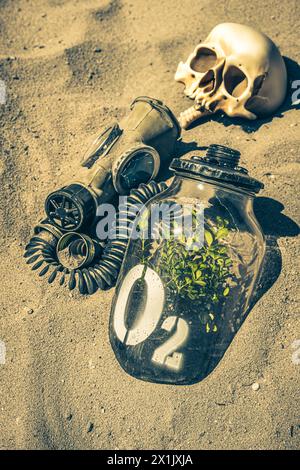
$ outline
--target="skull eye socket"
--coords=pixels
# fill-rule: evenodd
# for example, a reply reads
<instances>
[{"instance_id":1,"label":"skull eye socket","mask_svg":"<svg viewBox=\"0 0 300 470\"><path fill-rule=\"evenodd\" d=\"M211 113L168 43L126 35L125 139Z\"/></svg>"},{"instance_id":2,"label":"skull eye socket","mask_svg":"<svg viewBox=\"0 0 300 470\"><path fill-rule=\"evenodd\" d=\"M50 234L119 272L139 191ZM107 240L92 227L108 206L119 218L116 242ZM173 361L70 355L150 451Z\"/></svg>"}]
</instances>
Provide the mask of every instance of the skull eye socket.
<instances>
[{"instance_id":1,"label":"skull eye socket","mask_svg":"<svg viewBox=\"0 0 300 470\"><path fill-rule=\"evenodd\" d=\"M198 49L196 56L191 62L190 66L195 72L199 72L202 73L207 71L215 65L217 61L217 57L215 52L213 50L206 48L203 47Z\"/></svg>"},{"instance_id":2,"label":"skull eye socket","mask_svg":"<svg viewBox=\"0 0 300 470\"><path fill-rule=\"evenodd\" d=\"M224 85L228 93L232 96L236 98L240 97L248 87L248 81L246 75L238 67L234 66L230 66L225 73L224 78Z\"/></svg>"}]
</instances>

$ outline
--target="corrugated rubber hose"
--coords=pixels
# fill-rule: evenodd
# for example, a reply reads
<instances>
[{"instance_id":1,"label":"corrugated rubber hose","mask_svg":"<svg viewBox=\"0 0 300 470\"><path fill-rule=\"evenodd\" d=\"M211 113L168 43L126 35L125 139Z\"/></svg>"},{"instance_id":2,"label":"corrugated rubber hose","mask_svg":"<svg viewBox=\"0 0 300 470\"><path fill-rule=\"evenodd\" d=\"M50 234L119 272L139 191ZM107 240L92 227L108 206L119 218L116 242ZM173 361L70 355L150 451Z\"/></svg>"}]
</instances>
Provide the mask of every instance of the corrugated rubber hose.
<instances>
[{"instance_id":1,"label":"corrugated rubber hose","mask_svg":"<svg viewBox=\"0 0 300 470\"><path fill-rule=\"evenodd\" d=\"M150 199L167 188L166 183L151 181L147 184L142 183L137 189L133 189L130 193L125 204L119 209L114 227L115 230L117 224L116 237L106 243L93 240L94 244L98 244L98 251L102 253L87 266L74 268L66 267L59 261L56 248L59 241L63 235L61 231L52 225L46 220L35 227L33 236L25 248L24 256L27 263L32 265L32 270L39 270L39 276L48 276L48 282L52 283L58 276L60 285L67 283L70 290L72 290L77 286L81 294L92 294L99 289L104 290L111 288L115 285L121 266L130 236L130 230L140 208ZM78 255L82 254L78 246Z\"/></svg>"}]
</instances>

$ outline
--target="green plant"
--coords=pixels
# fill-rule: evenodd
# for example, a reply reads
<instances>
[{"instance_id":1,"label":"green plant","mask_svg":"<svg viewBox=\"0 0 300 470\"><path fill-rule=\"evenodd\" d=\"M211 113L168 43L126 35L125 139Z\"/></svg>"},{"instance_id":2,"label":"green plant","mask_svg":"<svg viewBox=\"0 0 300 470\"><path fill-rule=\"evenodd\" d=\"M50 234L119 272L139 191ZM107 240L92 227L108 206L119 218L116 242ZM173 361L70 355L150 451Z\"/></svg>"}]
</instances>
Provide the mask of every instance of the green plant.
<instances>
[{"instance_id":1,"label":"green plant","mask_svg":"<svg viewBox=\"0 0 300 470\"><path fill-rule=\"evenodd\" d=\"M169 238L163 238L153 241L149 247L148 240L141 238L141 262L155 270L169 289L181 299L189 299L195 303L201 319L201 323L208 334L217 332L220 319L217 313L225 299L230 293L230 281L233 277L231 273L232 261L228 254L228 249L224 241L229 236L229 222L221 217L217 217L215 225L204 228L204 244L199 246L199 235L195 229L192 233L176 235L176 220L172 224ZM197 228L197 213L193 209L192 216L192 228ZM140 227L145 231L147 227L147 215L143 214ZM163 235L164 228L160 231Z\"/></svg>"}]
</instances>

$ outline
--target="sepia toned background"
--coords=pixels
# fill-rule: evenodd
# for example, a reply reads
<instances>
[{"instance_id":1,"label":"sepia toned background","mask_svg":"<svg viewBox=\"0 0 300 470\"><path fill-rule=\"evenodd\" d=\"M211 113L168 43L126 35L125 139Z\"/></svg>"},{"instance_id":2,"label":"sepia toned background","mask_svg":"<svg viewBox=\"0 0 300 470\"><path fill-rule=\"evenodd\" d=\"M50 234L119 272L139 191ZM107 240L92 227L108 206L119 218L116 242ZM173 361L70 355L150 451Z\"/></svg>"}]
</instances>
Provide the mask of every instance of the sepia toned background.
<instances>
[{"instance_id":1,"label":"sepia toned background","mask_svg":"<svg viewBox=\"0 0 300 470\"><path fill-rule=\"evenodd\" d=\"M300 80L299 61L300 6L298 0L217 0L0 0L0 79L6 86L6 100L0 100L1 185L0 194L1 259L0 272L0 342L7 355L0 362L0 448L69 449L294 449L300 447L299 387L300 369L298 349L300 337L299 303L299 244L297 239L299 218L299 110L291 102L291 89L283 108L272 118L250 124L217 116L182 134L183 140L191 143L189 148L216 143L232 146L242 152L242 162L254 176L264 182L266 188L257 202L257 215L267 237L268 249L261 295L218 367L206 380L193 386L179 387L146 383L126 375L117 363L108 341L108 322L113 290L85 297L39 278L25 264L22 255L34 225L42 218L44 200L48 193L72 178L73 170L99 128L125 115L132 100L138 95L148 95L161 99L177 114L189 105L182 86L173 79L179 60L185 60L194 47L216 24L226 21L245 23L260 29L273 39L286 59L290 81Z\"/></svg>"}]
</instances>

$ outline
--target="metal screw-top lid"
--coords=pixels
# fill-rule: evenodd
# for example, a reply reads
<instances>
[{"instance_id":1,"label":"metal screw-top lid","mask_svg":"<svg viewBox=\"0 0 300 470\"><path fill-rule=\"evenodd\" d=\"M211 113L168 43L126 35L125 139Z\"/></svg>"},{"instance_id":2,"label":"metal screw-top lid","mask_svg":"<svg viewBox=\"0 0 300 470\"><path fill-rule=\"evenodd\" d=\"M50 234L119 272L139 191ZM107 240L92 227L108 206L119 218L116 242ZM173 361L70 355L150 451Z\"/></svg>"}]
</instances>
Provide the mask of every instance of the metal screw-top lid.
<instances>
[{"instance_id":1,"label":"metal screw-top lid","mask_svg":"<svg viewBox=\"0 0 300 470\"><path fill-rule=\"evenodd\" d=\"M261 182L249 176L247 169L239 166L240 152L231 148L220 145L212 144L208 148L204 157L194 156L188 159L174 158L171 163L170 168L176 172L188 175L188 174L202 177L216 181L223 182L248 191L253 193L257 193L265 186Z\"/></svg>"}]
</instances>

